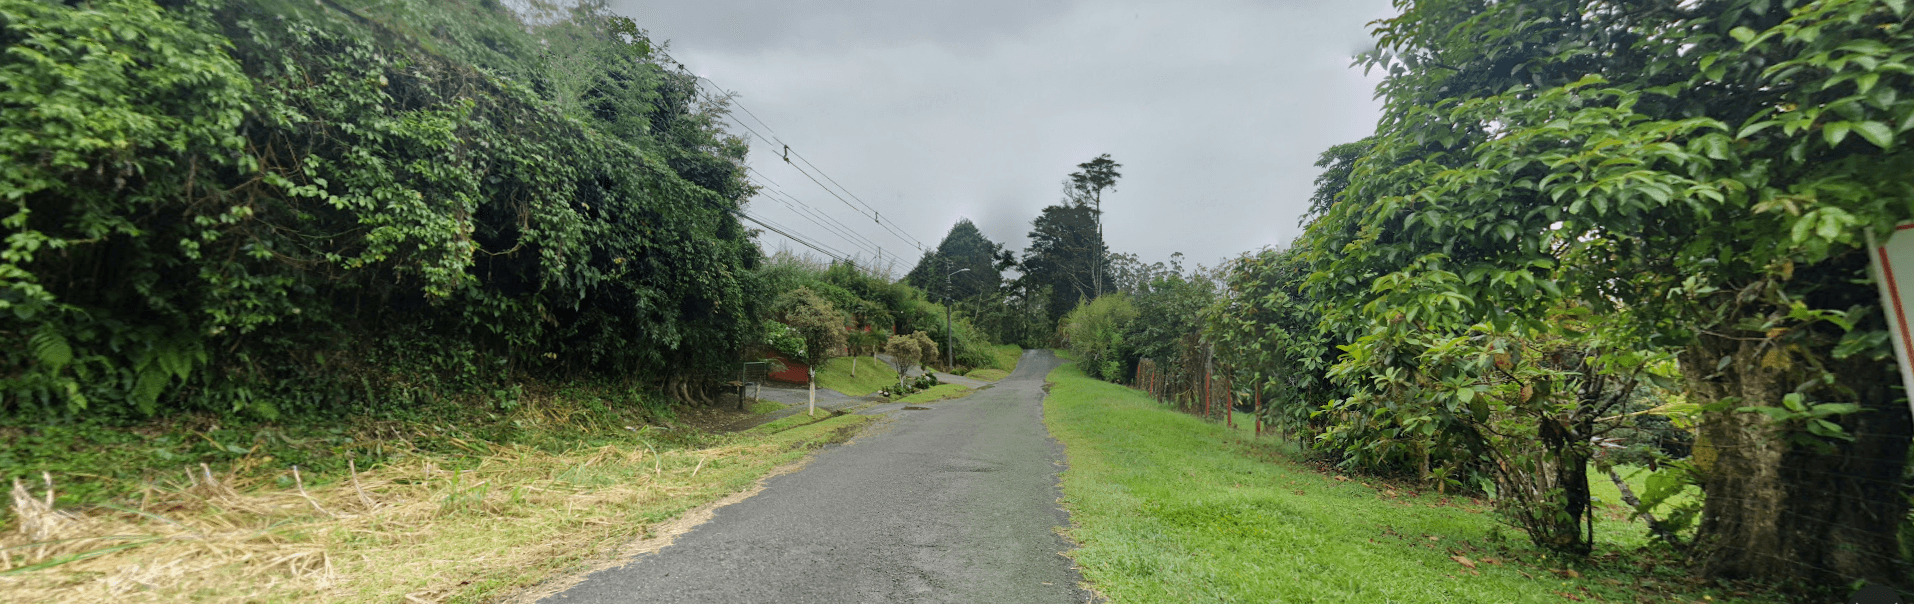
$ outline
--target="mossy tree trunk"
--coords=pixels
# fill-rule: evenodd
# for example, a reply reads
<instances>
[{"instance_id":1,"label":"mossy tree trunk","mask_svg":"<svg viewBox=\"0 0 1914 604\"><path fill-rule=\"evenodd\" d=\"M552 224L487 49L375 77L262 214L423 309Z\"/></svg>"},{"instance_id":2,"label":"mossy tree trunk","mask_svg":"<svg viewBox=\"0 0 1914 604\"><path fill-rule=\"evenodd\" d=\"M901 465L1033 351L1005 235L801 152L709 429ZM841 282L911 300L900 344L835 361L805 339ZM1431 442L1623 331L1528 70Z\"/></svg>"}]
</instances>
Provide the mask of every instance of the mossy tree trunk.
<instances>
[{"instance_id":1,"label":"mossy tree trunk","mask_svg":"<svg viewBox=\"0 0 1914 604\"><path fill-rule=\"evenodd\" d=\"M1699 537L1703 575L1716 578L1792 577L1818 586L1844 585L1858 579L1906 586L1906 564L1900 559L1898 532L1908 509L1901 479L1913 427L1892 360L1873 359L1864 354L1833 360L1830 345L1783 344L1756 331L1702 335L1682 352L1681 364L1689 395L1698 403L1723 407L1704 412L1697 448L1705 499ZM1860 404L1861 412L1827 418L1853 437L1852 441L1808 436L1759 413L1737 412L1737 407L1779 407L1784 396L1803 388L1815 403L1846 402ZM1818 373L1816 362L1838 378L1841 387L1802 388Z\"/></svg>"}]
</instances>

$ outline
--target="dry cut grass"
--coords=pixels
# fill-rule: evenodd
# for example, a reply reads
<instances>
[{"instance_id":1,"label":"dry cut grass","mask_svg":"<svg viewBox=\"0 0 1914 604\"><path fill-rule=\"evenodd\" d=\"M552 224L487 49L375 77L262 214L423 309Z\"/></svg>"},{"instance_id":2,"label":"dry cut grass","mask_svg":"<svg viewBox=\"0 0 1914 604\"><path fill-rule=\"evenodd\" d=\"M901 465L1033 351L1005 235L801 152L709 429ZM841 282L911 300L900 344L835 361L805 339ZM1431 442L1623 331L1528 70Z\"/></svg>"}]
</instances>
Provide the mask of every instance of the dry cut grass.
<instances>
[{"instance_id":1,"label":"dry cut grass","mask_svg":"<svg viewBox=\"0 0 1914 604\"><path fill-rule=\"evenodd\" d=\"M647 532L675 515L745 488L774 468L800 458L809 444L843 435L868 419L851 415L778 434L744 433L723 446L659 452L637 434L628 442L558 454L520 447L497 447L465 458L419 457L351 473L317 486L293 469L289 488L238 467L225 475L200 465L169 481L147 485L138 503L79 510L54 509L54 477L43 475L39 485L15 481L10 490L16 525L0 537L0 602L283 602L320 600L342 602L444 602L488 598L534 584Z\"/></svg>"}]
</instances>

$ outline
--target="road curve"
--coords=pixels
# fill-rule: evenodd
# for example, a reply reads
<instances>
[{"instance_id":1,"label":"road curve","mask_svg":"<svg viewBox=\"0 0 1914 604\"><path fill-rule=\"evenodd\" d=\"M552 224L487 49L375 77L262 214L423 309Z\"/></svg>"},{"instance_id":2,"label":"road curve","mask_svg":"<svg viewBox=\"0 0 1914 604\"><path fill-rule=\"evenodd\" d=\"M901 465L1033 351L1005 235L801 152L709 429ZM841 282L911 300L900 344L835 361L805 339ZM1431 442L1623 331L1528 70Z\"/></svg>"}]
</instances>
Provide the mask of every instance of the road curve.
<instances>
[{"instance_id":1,"label":"road curve","mask_svg":"<svg viewBox=\"0 0 1914 604\"><path fill-rule=\"evenodd\" d=\"M674 603L1066 603L1091 601L1062 552L1068 547L1053 529L1068 523L1057 502L1063 450L1040 422L1044 376L1060 362L1047 351L1027 351L1014 374L967 398L933 404L929 410L904 410L852 442L820 452L802 471L770 479L762 493L718 510L713 518L660 551L594 574L568 590L541 600L548 604Z\"/></svg>"}]
</instances>

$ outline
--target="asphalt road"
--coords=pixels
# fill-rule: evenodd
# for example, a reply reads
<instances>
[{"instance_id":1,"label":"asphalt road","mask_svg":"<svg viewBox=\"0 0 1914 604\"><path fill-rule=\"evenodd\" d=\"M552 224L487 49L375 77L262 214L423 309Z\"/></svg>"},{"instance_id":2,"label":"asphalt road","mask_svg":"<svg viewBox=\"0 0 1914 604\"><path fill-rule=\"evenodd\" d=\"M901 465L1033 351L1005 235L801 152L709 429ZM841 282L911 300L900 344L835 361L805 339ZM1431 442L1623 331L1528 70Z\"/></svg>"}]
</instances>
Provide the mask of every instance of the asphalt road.
<instances>
[{"instance_id":1,"label":"asphalt road","mask_svg":"<svg viewBox=\"0 0 1914 604\"><path fill-rule=\"evenodd\" d=\"M1067 559L1058 554L1068 547L1053 529L1068 523L1057 502L1063 452L1041 423L1042 379L1059 361L1046 351L1029 351L1012 375L968 398L931 404L929 410L901 410L853 442L821 451L805 469L771 479L760 494L718 510L713 518L658 552L594 574L573 588L540 601L554 604L645 603L880 603L903 602L1001 603L1064 603L1089 601Z\"/></svg>"}]
</instances>

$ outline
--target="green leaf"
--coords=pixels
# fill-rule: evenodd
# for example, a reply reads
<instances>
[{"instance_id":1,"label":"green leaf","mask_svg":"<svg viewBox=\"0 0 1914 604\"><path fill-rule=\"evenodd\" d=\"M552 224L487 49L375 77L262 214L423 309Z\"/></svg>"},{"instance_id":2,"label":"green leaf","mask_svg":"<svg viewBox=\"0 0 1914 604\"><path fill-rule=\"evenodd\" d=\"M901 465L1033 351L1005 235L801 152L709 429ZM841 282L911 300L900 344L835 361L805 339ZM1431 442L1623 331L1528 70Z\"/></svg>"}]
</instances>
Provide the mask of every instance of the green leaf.
<instances>
[{"instance_id":1,"label":"green leaf","mask_svg":"<svg viewBox=\"0 0 1914 604\"><path fill-rule=\"evenodd\" d=\"M1728 159L1729 142L1725 137L1718 134L1711 134L1702 138L1698 141L1704 155L1712 159L1723 160Z\"/></svg>"},{"instance_id":2,"label":"green leaf","mask_svg":"<svg viewBox=\"0 0 1914 604\"><path fill-rule=\"evenodd\" d=\"M70 345L66 339L59 334L48 329L42 329L29 339L29 345L32 349L36 360L48 367L48 373L53 374L57 373L73 360L73 353Z\"/></svg>"},{"instance_id":3,"label":"green leaf","mask_svg":"<svg viewBox=\"0 0 1914 604\"><path fill-rule=\"evenodd\" d=\"M134 387L129 394L129 399L142 414L152 415L155 411L157 400L162 393L169 380L169 374L156 366L150 365L138 373Z\"/></svg>"},{"instance_id":4,"label":"green leaf","mask_svg":"<svg viewBox=\"0 0 1914 604\"><path fill-rule=\"evenodd\" d=\"M1729 33L1729 36L1736 40L1745 44L1751 41L1756 35L1756 31L1744 26L1734 27Z\"/></svg>"},{"instance_id":5,"label":"green leaf","mask_svg":"<svg viewBox=\"0 0 1914 604\"><path fill-rule=\"evenodd\" d=\"M1887 124L1876 121L1866 121L1855 124L1854 131L1868 141L1883 149L1889 149L1893 143L1894 134L1892 130Z\"/></svg>"},{"instance_id":6,"label":"green leaf","mask_svg":"<svg viewBox=\"0 0 1914 604\"><path fill-rule=\"evenodd\" d=\"M1842 121L1832 122L1825 125L1823 132L1825 139L1830 146L1834 146L1839 144L1843 141L1850 131L1853 125L1850 122Z\"/></svg>"},{"instance_id":7,"label":"green leaf","mask_svg":"<svg viewBox=\"0 0 1914 604\"><path fill-rule=\"evenodd\" d=\"M191 367L191 360L188 355L173 347L163 347L155 351L157 363L166 373L184 380L190 375Z\"/></svg>"},{"instance_id":8,"label":"green leaf","mask_svg":"<svg viewBox=\"0 0 1914 604\"><path fill-rule=\"evenodd\" d=\"M1736 136L1737 139L1742 139L1757 133L1770 127L1777 125L1779 122L1775 120L1766 120L1746 125Z\"/></svg>"},{"instance_id":9,"label":"green leaf","mask_svg":"<svg viewBox=\"0 0 1914 604\"><path fill-rule=\"evenodd\" d=\"M1830 415L1843 415L1855 413L1861 411L1860 405L1853 403L1826 403L1813 405L1812 413L1819 417L1824 417Z\"/></svg>"},{"instance_id":10,"label":"green leaf","mask_svg":"<svg viewBox=\"0 0 1914 604\"><path fill-rule=\"evenodd\" d=\"M1787 409L1797 412L1806 412L1807 409L1804 403L1802 394L1798 393L1789 393L1783 397L1782 403Z\"/></svg>"},{"instance_id":11,"label":"green leaf","mask_svg":"<svg viewBox=\"0 0 1914 604\"><path fill-rule=\"evenodd\" d=\"M1820 436L1838 438L1845 440L1852 440L1853 436L1846 433L1844 429L1839 425L1823 419L1814 419L1809 425L1811 431Z\"/></svg>"},{"instance_id":12,"label":"green leaf","mask_svg":"<svg viewBox=\"0 0 1914 604\"><path fill-rule=\"evenodd\" d=\"M1819 221L1815 228L1815 234L1822 239L1833 241L1838 239L1842 225L1838 217L1827 215L1823 215Z\"/></svg>"},{"instance_id":13,"label":"green leaf","mask_svg":"<svg viewBox=\"0 0 1914 604\"><path fill-rule=\"evenodd\" d=\"M1858 76L1855 80L1859 93L1865 94L1875 87L1881 75L1877 72L1870 72Z\"/></svg>"}]
</instances>

